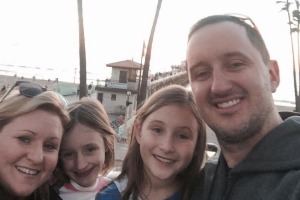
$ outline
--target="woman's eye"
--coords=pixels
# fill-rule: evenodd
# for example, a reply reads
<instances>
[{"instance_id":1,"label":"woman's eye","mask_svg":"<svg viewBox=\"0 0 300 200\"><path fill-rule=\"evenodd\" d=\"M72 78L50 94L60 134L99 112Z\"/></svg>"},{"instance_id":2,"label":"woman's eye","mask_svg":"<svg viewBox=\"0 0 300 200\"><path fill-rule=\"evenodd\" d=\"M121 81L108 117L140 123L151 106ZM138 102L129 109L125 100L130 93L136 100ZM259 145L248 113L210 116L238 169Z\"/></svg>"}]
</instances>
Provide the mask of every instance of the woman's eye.
<instances>
[{"instance_id":1,"label":"woman's eye","mask_svg":"<svg viewBox=\"0 0 300 200\"><path fill-rule=\"evenodd\" d=\"M47 143L43 146L47 149L45 150L52 151L57 149L57 145L56 144L48 143Z\"/></svg>"},{"instance_id":2,"label":"woman's eye","mask_svg":"<svg viewBox=\"0 0 300 200\"><path fill-rule=\"evenodd\" d=\"M162 132L162 129L160 128L154 128L152 129L155 133L159 133L158 134Z\"/></svg>"},{"instance_id":3,"label":"woman's eye","mask_svg":"<svg viewBox=\"0 0 300 200\"><path fill-rule=\"evenodd\" d=\"M23 143L30 143L31 139L28 137L24 136L20 136L19 138L18 136L18 140Z\"/></svg>"}]
</instances>

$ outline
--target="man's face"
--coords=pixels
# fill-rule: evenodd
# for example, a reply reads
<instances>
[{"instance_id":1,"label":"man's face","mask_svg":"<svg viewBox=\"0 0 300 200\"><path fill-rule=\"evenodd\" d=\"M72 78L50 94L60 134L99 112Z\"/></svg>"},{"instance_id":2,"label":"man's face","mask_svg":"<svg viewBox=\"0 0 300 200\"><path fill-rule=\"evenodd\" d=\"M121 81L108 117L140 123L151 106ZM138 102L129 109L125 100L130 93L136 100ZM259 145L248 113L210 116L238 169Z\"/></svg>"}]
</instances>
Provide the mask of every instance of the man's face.
<instances>
[{"instance_id":1,"label":"man's face","mask_svg":"<svg viewBox=\"0 0 300 200\"><path fill-rule=\"evenodd\" d=\"M267 65L263 62L261 55L257 49L252 45L247 36L244 28L236 24L229 22L223 22L215 24L208 25L195 32L188 42L187 51L187 68L191 87L195 97L198 109L203 118L210 127L214 130L221 141L233 143L241 141L261 132L265 125L265 121L273 110L273 103L272 94L276 89L279 83L279 77L278 70L271 63Z\"/></svg>"}]
</instances>

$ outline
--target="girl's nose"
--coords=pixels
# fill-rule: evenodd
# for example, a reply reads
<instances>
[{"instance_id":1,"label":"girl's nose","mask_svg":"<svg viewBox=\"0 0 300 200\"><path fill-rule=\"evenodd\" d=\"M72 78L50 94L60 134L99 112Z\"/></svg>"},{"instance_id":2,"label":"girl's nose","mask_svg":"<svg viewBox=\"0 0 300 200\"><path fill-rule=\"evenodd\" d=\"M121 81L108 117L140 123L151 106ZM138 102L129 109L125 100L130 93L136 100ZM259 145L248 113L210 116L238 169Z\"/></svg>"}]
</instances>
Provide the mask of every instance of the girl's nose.
<instances>
[{"instance_id":1,"label":"girl's nose","mask_svg":"<svg viewBox=\"0 0 300 200\"><path fill-rule=\"evenodd\" d=\"M173 142L172 137L168 136L163 136L165 137L161 138L160 143L160 149L161 149L166 152L174 151L174 146Z\"/></svg>"},{"instance_id":2,"label":"girl's nose","mask_svg":"<svg viewBox=\"0 0 300 200\"><path fill-rule=\"evenodd\" d=\"M86 157L84 155L78 154L80 155L77 155L76 163L75 166L76 164L76 169L80 170L84 169L87 165L88 164L86 160Z\"/></svg>"}]
</instances>

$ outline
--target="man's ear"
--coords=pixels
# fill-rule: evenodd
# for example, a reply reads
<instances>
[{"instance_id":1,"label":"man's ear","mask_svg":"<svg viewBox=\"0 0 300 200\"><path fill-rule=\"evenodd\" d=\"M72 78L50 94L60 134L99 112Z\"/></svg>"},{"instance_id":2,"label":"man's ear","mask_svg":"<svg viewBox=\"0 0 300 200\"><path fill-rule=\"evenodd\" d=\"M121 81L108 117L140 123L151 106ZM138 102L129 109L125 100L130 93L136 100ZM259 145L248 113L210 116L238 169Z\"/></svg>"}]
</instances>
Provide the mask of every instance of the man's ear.
<instances>
[{"instance_id":1,"label":"man's ear","mask_svg":"<svg viewBox=\"0 0 300 200\"><path fill-rule=\"evenodd\" d=\"M271 84L271 88L273 93L275 93L278 86L279 86L280 80L280 75L278 63L276 60L270 60L269 67L270 78Z\"/></svg>"}]
</instances>

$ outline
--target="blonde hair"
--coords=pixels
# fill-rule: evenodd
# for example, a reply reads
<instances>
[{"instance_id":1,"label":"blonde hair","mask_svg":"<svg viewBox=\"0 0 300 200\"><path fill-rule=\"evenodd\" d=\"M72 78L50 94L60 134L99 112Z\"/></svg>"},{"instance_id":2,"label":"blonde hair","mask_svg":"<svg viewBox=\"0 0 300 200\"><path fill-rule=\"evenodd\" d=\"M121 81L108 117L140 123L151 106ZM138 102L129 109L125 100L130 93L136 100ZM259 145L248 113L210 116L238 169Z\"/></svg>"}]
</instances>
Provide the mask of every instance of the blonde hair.
<instances>
[{"instance_id":1,"label":"blonde hair","mask_svg":"<svg viewBox=\"0 0 300 200\"><path fill-rule=\"evenodd\" d=\"M51 91L47 91L33 97L27 97L22 95L17 91L12 91L10 95L5 98L0 104L0 130L13 119L25 114L39 109L48 111L49 112L57 114L59 116L63 126L65 128L70 119L68 114L65 109L65 103L60 96L56 93Z\"/></svg>"}]
</instances>

